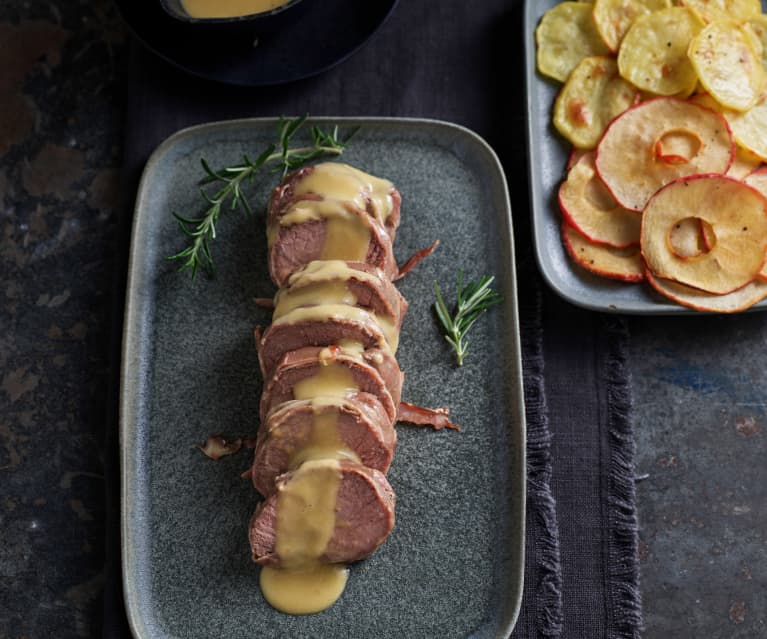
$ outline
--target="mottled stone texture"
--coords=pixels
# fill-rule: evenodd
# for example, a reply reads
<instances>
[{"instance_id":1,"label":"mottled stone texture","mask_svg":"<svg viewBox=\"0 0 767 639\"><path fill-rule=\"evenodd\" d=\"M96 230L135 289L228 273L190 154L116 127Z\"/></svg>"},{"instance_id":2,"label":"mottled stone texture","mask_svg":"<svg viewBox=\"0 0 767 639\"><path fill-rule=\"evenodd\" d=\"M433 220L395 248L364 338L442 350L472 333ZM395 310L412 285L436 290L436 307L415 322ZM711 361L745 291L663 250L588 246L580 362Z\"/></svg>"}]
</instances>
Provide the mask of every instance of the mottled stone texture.
<instances>
[{"instance_id":1,"label":"mottled stone texture","mask_svg":"<svg viewBox=\"0 0 767 639\"><path fill-rule=\"evenodd\" d=\"M103 581L103 428L106 412L109 325L114 264L117 194L126 45L122 28L111 4L100 0L85 2L13 1L0 3L0 303L0 638L89 637L99 633L100 597Z\"/></svg>"},{"instance_id":2,"label":"mottled stone texture","mask_svg":"<svg viewBox=\"0 0 767 639\"><path fill-rule=\"evenodd\" d=\"M734 317L711 317L636 319L631 323L638 473L646 477L637 486L640 520L640 553L647 638L747 639L767 636L767 463L767 406L764 391L767 380L763 359L767 338L767 320L762 312Z\"/></svg>"}]
</instances>

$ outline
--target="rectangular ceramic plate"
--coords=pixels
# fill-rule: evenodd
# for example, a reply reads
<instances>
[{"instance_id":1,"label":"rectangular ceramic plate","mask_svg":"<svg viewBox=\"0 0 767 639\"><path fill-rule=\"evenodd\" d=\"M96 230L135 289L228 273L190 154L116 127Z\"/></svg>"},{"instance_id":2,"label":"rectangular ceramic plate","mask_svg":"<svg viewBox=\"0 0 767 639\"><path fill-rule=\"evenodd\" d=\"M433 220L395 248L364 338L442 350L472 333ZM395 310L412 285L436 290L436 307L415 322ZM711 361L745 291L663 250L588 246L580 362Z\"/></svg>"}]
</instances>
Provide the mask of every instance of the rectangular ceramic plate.
<instances>
[{"instance_id":1,"label":"rectangular ceramic plate","mask_svg":"<svg viewBox=\"0 0 767 639\"><path fill-rule=\"evenodd\" d=\"M274 138L275 120L245 120L205 125L182 131L161 144L148 163L137 195L126 311L121 396L123 563L126 605L137 638L367 637L507 637L515 622L522 592L525 487L525 430L510 208L504 174L493 151L471 131L445 123L419 120L341 119L320 122L362 127L343 159L367 171L391 179L403 193L402 222L394 247L399 261L439 237L439 250L397 285L410 303L397 356L406 375L403 398L417 404L448 407L461 432L398 426L399 442L389 477L397 496L396 529L372 557L352 567L346 592L332 608L315 616L295 617L277 613L262 598L247 541L247 523L259 500L249 481L238 477L250 464L252 452L245 450L214 463L193 447L209 435L254 436L261 388L252 335L253 325L269 323L269 315L253 299L274 294L266 269L264 208L276 175L265 175L249 187L255 215L224 211L212 250L219 269L215 280L178 273L165 258L186 244L170 213L197 215L201 209L197 183L202 155L215 167L237 162L245 152L255 157ZM452 295L457 274L462 267L470 277L493 273L505 300L472 329L468 361L457 369L431 314L434 278Z\"/></svg>"},{"instance_id":2,"label":"rectangular ceramic plate","mask_svg":"<svg viewBox=\"0 0 767 639\"><path fill-rule=\"evenodd\" d=\"M536 73L536 56L535 30L543 14L560 0L525 0L525 37L530 185L535 250L539 266L545 280L563 298L576 305L594 310L629 314L660 315L693 314L698 312L670 302L658 294L646 283L626 284L593 275L575 265L566 253L560 238L561 215L557 204L557 191L565 172L565 167L570 148L553 127L551 122L554 100L561 84ZM767 300L753 306L752 310L767 310Z\"/></svg>"}]
</instances>

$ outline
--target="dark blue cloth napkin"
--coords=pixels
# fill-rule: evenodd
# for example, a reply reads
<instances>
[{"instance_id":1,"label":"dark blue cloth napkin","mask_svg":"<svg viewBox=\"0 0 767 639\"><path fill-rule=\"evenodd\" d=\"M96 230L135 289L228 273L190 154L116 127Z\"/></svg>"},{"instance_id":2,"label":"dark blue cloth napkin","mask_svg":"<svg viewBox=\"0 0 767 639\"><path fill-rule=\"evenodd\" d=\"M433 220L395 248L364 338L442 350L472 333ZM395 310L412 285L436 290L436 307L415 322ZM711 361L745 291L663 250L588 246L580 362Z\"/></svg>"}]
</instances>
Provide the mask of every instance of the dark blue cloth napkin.
<instances>
[{"instance_id":1,"label":"dark blue cloth napkin","mask_svg":"<svg viewBox=\"0 0 767 639\"><path fill-rule=\"evenodd\" d=\"M526 584L522 609L513 637L638 638L642 612L639 595L633 460L634 454L626 362L627 334L620 319L577 309L556 298L541 282L532 254L526 159L522 2L498 0L430 2L403 0L383 28L354 56L322 76L283 86L263 88L236 88L188 77L136 46L132 56L125 137L125 191L130 202L142 167L152 150L172 132L194 123L239 117L301 114L426 117L453 121L476 131L494 147L503 162L509 183L514 214L528 429L528 492ZM115 418L108 448L109 507L108 568L104 637L129 637L122 604L119 553L119 477ZM125 207L122 264L126 267L131 207ZM116 321L115 350L119 354L119 325ZM124 292L123 280L115 285Z\"/></svg>"}]
</instances>

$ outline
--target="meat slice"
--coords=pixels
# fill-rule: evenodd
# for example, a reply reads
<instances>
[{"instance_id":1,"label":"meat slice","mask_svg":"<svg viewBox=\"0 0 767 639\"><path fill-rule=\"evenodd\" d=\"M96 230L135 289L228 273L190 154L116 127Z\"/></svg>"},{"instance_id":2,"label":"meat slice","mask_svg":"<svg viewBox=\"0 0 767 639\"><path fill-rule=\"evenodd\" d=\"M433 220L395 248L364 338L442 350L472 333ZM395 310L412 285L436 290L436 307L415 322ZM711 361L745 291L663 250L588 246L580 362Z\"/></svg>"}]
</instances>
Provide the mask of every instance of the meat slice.
<instances>
[{"instance_id":1,"label":"meat slice","mask_svg":"<svg viewBox=\"0 0 767 639\"><path fill-rule=\"evenodd\" d=\"M378 348L393 355L397 345L398 334L386 335L374 316L363 309L346 305L319 305L314 307L296 309L274 321L261 336L258 346L258 353L263 379L268 380L277 364L286 353L308 346L318 346L325 347L341 343L345 341L359 343L364 350Z\"/></svg>"},{"instance_id":2,"label":"meat slice","mask_svg":"<svg viewBox=\"0 0 767 639\"><path fill-rule=\"evenodd\" d=\"M279 290L275 298L275 319L292 308L332 297L338 297L346 303L370 310L379 317L387 317L398 331L408 307L408 303L386 275L380 269L363 262L334 260L317 260L310 263L290 276L285 286Z\"/></svg>"},{"instance_id":3,"label":"meat slice","mask_svg":"<svg viewBox=\"0 0 767 639\"><path fill-rule=\"evenodd\" d=\"M289 275L310 261L321 259L360 259L382 270L388 279L393 279L399 271L393 255L392 246L400 218L401 197L391 182L369 175L342 163L326 162L303 168L291 173L273 190L268 207L267 224L270 275L277 286L283 286ZM331 231L330 220L342 223L341 227ZM328 245L327 241L335 233L341 233L335 239ZM348 242L349 233L357 239Z\"/></svg>"},{"instance_id":4,"label":"meat slice","mask_svg":"<svg viewBox=\"0 0 767 639\"><path fill-rule=\"evenodd\" d=\"M263 496L268 496L274 491L275 479L302 461L317 455L325 455L339 452L344 455L353 455L364 465L386 473L390 465L396 445L397 437L392 421L375 396L365 393L358 393L334 402L306 400L289 401L281 404L270 414L259 430L254 456L251 475L254 486Z\"/></svg>"},{"instance_id":5,"label":"meat slice","mask_svg":"<svg viewBox=\"0 0 767 639\"><path fill-rule=\"evenodd\" d=\"M322 374L329 365L341 366L348 370L352 389L375 395L392 421L396 417L404 377L394 357L379 349L371 349L358 353L334 345L329 347L305 347L285 354L269 378L261 398L260 407L260 416L262 424L272 408L286 401L296 398L294 392L296 384Z\"/></svg>"},{"instance_id":6,"label":"meat slice","mask_svg":"<svg viewBox=\"0 0 767 639\"><path fill-rule=\"evenodd\" d=\"M343 461L337 462L340 481L335 502L335 522L331 536L320 559L328 563L350 563L364 558L376 550L385 540L393 528L395 520L394 510L395 495L384 474L355 462ZM279 566L285 559L278 554L276 549L277 517L281 504L280 496L283 491L289 491L291 483L299 474L313 470L312 462L306 462L298 470L279 476L276 481L277 491L260 504L250 521L249 538L253 560L260 564Z\"/></svg>"},{"instance_id":7,"label":"meat slice","mask_svg":"<svg viewBox=\"0 0 767 639\"><path fill-rule=\"evenodd\" d=\"M272 227L269 232L269 242L268 265L272 281L279 287L284 285L290 275L312 261L331 258L338 259L355 259L363 256L358 253L358 249L352 242L348 246L348 251L333 255L325 255L325 247L329 232L328 218L320 219L308 219L304 221L287 225L279 224ZM348 215L357 215L360 223L369 230L369 237L366 251L364 251L364 262L380 269L388 279L394 279L399 272L392 248L392 241L383 226L370 217L363 211L351 210Z\"/></svg>"}]
</instances>

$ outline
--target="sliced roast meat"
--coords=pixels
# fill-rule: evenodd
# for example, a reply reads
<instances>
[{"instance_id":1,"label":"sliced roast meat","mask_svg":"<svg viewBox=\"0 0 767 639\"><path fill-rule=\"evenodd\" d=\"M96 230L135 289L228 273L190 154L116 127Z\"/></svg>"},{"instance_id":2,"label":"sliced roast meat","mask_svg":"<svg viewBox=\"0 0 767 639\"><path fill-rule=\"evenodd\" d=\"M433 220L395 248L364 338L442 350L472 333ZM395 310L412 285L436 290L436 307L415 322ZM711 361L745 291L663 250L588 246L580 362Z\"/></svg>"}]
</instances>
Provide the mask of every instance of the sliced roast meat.
<instances>
[{"instance_id":1,"label":"sliced roast meat","mask_svg":"<svg viewBox=\"0 0 767 639\"><path fill-rule=\"evenodd\" d=\"M320 259L352 259L361 260L381 269L390 280L399 272L391 249L400 217L400 195L390 182L367 174L342 163L327 162L304 168L289 175L273 191L268 208L267 233L269 248L269 268L272 279L279 286L283 286L289 275L310 261Z\"/></svg>"},{"instance_id":2,"label":"sliced roast meat","mask_svg":"<svg viewBox=\"0 0 767 639\"><path fill-rule=\"evenodd\" d=\"M356 391L372 394L377 398L392 421L396 416L402 387L403 375L393 357L380 349L372 349L359 353L336 346L324 347L305 347L285 354L269 378L261 398L260 407L260 416L262 424L272 409L289 400L305 398L295 394L296 385L315 379L321 394L330 395L345 394ZM332 381L343 382L343 387L332 388L328 382L321 386L323 374L327 380L332 375ZM332 370L331 367L343 367L345 371Z\"/></svg>"},{"instance_id":3,"label":"sliced roast meat","mask_svg":"<svg viewBox=\"0 0 767 639\"><path fill-rule=\"evenodd\" d=\"M372 311L379 317L388 317L398 331L408 307L408 303L386 275L378 268L362 262L333 260L319 260L311 262L290 276L285 286L279 290L275 298L275 318L295 307L316 302L317 298L327 301L334 297L338 303L349 303Z\"/></svg>"},{"instance_id":4,"label":"sliced roast meat","mask_svg":"<svg viewBox=\"0 0 767 639\"><path fill-rule=\"evenodd\" d=\"M349 199L350 191L354 192L349 201L357 208L364 210L370 217L381 222L393 243L400 220L401 195L391 182L369 175L342 163L326 162L302 168L287 175L278 186L273 189L268 206L267 226L277 225L281 217L287 213L298 201L322 201L329 197ZM328 177L329 181L322 183L323 177Z\"/></svg>"},{"instance_id":5,"label":"sliced roast meat","mask_svg":"<svg viewBox=\"0 0 767 639\"><path fill-rule=\"evenodd\" d=\"M404 380L404 374L401 370L396 359L386 351L375 348L362 351L361 357L381 375L392 397L395 407L400 403L402 388ZM329 347L331 351L337 348L337 346Z\"/></svg>"},{"instance_id":6,"label":"sliced roast meat","mask_svg":"<svg viewBox=\"0 0 767 639\"><path fill-rule=\"evenodd\" d=\"M289 276L313 260L328 259L355 259L364 258L364 262L380 269L390 279L394 279L399 271L393 252L392 242L384 227L362 211L354 210L349 213L350 217L357 216L359 224L369 231L366 236L367 248L363 245L361 250L354 242L341 243L344 249L332 252L339 254L327 255L325 249L329 236L329 222L327 218L310 219L290 224L277 224L269 230L269 244L268 265L271 278L278 287L284 286Z\"/></svg>"},{"instance_id":7,"label":"sliced roast meat","mask_svg":"<svg viewBox=\"0 0 767 639\"><path fill-rule=\"evenodd\" d=\"M267 420L260 427L255 450L251 476L255 487L263 496L269 496L274 490L275 478L308 459L323 455L340 455L359 460L363 465L387 473L396 445L397 436L391 419L375 396L365 393L355 393L347 398L334 401L295 400L282 403L271 412Z\"/></svg>"},{"instance_id":8,"label":"sliced roast meat","mask_svg":"<svg viewBox=\"0 0 767 639\"><path fill-rule=\"evenodd\" d=\"M323 198L321 194L312 193L299 196L295 193L297 185L314 170L314 166L305 166L286 175L283 179L271 192L267 208L267 225L279 224L279 219L287 210L291 205L300 199L313 200L319 201Z\"/></svg>"},{"instance_id":9,"label":"sliced roast meat","mask_svg":"<svg viewBox=\"0 0 767 639\"><path fill-rule=\"evenodd\" d=\"M379 348L392 354L396 349L396 339L399 335L387 336L373 315L362 309L346 305L320 305L313 307L298 308L274 321L262 335L258 347L258 353L263 379L269 380L277 364L286 353L308 346L330 346L348 341L361 344L363 349ZM395 340L394 344L390 343L389 339Z\"/></svg>"},{"instance_id":10,"label":"sliced roast meat","mask_svg":"<svg viewBox=\"0 0 767 639\"><path fill-rule=\"evenodd\" d=\"M395 495L384 474L358 463L344 460L337 462L340 479L335 501L335 519L332 533L320 560L329 563L350 563L367 557L383 543L393 528L395 519L394 511ZM299 473L310 472L312 462L306 462L298 470L279 476L276 482L277 490L260 504L250 521L249 538L253 560L258 563L279 566L285 559L278 554L276 544L278 511L285 505L280 496L290 491L291 482L296 481Z\"/></svg>"}]
</instances>

